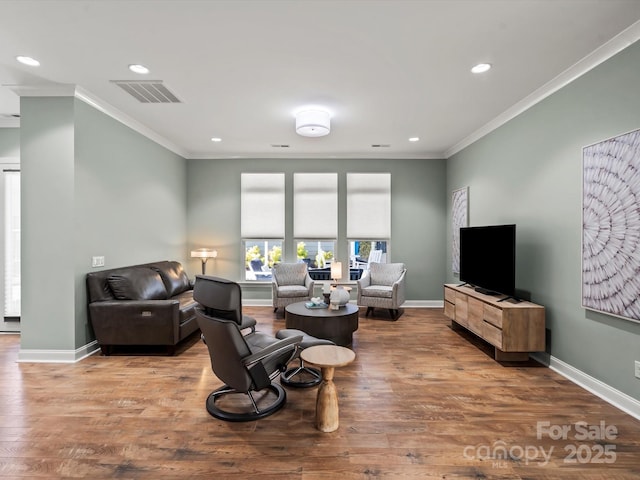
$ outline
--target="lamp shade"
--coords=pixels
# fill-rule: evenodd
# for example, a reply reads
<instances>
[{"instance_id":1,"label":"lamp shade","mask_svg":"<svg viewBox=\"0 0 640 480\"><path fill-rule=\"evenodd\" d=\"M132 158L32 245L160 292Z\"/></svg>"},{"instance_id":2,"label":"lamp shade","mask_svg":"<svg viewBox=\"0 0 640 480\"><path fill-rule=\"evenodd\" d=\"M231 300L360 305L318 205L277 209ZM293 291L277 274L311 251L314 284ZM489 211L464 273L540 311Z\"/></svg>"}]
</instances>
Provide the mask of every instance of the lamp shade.
<instances>
[{"instance_id":1,"label":"lamp shade","mask_svg":"<svg viewBox=\"0 0 640 480\"><path fill-rule=\"evenodd\" d=\"M331 278L335 280L340 280L342 277L342 263L340 262L332 262L331 265Z\"/></svg>"},{"instance_id":2,"label":"lamp shade","mask_svg":"<svg viewBox=\"0 0 640 480\"><path fill-rule=\"evenodd\" d=\"M317 137L324 136L330 133L330 116L329 112L322 110L314 110L310 109L301 111L296 114L296 131L299 135L309 137Z\"/></svg>"},{"instance_id":3,"label":"lamp shade","mask_svg":"<svg viewBox=\"0 0 640 480\"><path fill-rule=\"evenodd\" d=\"M213 249L205 248L199 248L201 249L192 250L191 253L191 257L194 258L204 258L202 259L211 258L216 258L217 256L217 251Z\"/></svg>"}]
</instances>

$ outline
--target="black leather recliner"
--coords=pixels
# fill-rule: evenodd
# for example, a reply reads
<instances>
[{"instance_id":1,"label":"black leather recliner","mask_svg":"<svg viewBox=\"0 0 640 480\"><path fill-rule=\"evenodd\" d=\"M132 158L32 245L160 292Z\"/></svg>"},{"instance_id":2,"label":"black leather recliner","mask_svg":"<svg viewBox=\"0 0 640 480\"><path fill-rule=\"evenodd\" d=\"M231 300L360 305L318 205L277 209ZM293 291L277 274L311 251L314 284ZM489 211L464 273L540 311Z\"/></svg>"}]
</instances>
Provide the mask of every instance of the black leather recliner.
<instances>
[{"instance_id":1,"label":"black leather recliner","mask_svg":"<svg viewBox=\"0 0 640 480\"><path fill-rule=\"evenodd\" d=\"M255 331L243 335L240 328L247 323L247 317L243 317L241 307L241 290L239 284L230 280L214 277L200 275L196 277L193 296L199 305L196 310L196 318L209 352L213 373L226 384L213 391L206 400L207 411L214 417L229 421L249 421L265 417L279 410L286 402L286 394L281 385L272 382L296 355L303 335L294 336L279 340L263 333ZM233 396L242 397L233 401L229 401ZM264 393L258 397L254 392ZM250 404L245 401L248 397Z\"/></svg>"}]
</instances>

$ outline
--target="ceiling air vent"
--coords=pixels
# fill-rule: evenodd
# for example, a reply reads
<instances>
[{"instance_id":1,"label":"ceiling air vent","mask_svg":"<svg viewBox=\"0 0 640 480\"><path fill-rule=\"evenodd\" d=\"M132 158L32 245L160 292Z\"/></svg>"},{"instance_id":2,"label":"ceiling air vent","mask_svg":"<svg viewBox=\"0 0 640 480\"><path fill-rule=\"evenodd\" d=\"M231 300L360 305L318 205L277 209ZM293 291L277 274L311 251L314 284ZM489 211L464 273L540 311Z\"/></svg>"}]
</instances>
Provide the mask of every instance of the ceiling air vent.
<instances>
[{"instance_id":1,"label":"ceiling air vent","mask_svg":"<svg viewBox=\"0 0 640 480\"><path fill-rule=\"evenodd\" d=\"M290 145L286 144L271 144L271 147L276 148L290 148Z\"/></svg>"},{"instance_id":2,"label":"ceiling air vent","mask_svg":"<svg viewBox=\"0 0 640 480\"><path fill-rule=\"evenodd\" d=\"M371 147L376 148L389 148L390 146L390 144L372 144Z\"/></svg>"},{"instance_id":3,"label":"ceiling air vent","mask_svg":"<svg viewBox=\"0 0 640 480\"><path fill-rule=\"evenodd\" d=\"M179 99L163 85L162 80L150 80L146 81L111 81L113 82L142 103L181 103Z\"/></svg>"}]
</instances>

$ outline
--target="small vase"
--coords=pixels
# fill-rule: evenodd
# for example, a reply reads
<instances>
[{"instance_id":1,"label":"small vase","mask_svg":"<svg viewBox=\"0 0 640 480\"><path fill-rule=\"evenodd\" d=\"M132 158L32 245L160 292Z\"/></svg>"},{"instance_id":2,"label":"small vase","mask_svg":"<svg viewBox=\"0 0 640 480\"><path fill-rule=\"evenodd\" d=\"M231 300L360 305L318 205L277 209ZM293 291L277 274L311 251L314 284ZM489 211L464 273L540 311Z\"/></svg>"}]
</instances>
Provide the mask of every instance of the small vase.
<instances>
[{"instance_id":1,"label":"small vase","mask_svg":"<svg viewBox=\"0 0 640 480\"><path fill-rule=\"evenodd\" d=\"M335 310L345 305L349 302L350 298L349 292L342 287L338 286L331 292L330 296L330 300L331 308Z\"/></svg>"}]
</instances>

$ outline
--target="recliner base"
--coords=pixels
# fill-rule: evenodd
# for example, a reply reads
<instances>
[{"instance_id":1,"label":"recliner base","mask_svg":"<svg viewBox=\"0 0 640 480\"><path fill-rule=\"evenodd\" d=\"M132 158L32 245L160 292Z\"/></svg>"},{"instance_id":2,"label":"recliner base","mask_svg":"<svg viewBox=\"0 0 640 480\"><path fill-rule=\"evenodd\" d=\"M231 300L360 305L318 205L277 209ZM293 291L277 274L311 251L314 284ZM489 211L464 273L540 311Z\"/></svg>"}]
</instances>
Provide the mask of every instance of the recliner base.
<instances>
[{"instance_id":1,"label":"recliner base","mask_svg":"<svg viewBox=\"0 0 640 480\"><path fill-rule=\"evenodd\" d=\"M289 387L306 388L315 386L321 383L322 379L320 371L316 368L306 367L300 358L300 366L293 368L287 370L281 374L281 383ZM305 373L313 377L308 380L293 380L294 377Z\"/></svg>"},{"instance_id":2,"label":"recliner base","mask_svg":"<svg viewBox=\"0 0 640 480\"><path fill-rule=\"evenodd\" d=\"M286 393L283 387L277 384L273 383L262 390L269 390L276 395L276 399L267 406L261 409L259 409L253 397L251 392L240 392L225 385L214 391L209 395L206 401L206 408L209 414L216 418L227 421L234 422L243 422L257 420L268 416L276 412L282 408L286 402ZM244 394L248 396L251 401L253 407L253 411L239 412L232 412L224 410L217 405L216 401L226 394Z\"/></svg>"}]
</instances>

